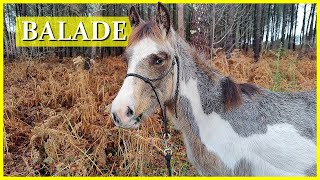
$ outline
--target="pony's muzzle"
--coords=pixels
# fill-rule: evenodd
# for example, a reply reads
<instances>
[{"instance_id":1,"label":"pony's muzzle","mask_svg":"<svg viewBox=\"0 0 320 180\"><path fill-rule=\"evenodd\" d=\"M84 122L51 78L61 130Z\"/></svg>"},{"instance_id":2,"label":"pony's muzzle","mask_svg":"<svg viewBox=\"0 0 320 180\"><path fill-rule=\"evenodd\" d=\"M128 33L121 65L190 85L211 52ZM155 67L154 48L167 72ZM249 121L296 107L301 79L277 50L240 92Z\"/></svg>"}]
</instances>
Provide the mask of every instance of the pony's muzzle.
<instances>
[{"instance_id":1,"label":"pony's muzzle","mask_svg":"<svg viewBox=\"0 0 320 180\"><path fill-rule=\"evenodd\" d=\"M131 128L131 127L135 122L133 121L135 121L133 108L129 107L130 106L124 107L115 107L113 106L111 110L112 118L115 124L118 126L125 128Z\"/></svg>"}]
</instances>

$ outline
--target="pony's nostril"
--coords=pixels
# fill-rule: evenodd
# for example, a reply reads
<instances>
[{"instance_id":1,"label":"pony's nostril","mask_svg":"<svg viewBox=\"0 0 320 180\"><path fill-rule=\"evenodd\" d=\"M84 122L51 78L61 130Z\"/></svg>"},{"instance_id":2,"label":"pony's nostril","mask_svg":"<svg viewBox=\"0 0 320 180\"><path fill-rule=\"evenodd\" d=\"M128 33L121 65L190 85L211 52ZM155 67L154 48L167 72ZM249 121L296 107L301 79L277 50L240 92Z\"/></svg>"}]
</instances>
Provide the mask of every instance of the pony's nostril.
<instances>
[{"instance_id":1,"label":"pony's nostril","mask_svg":"<svg viewBox=\"0 0 320 180\"><path fill-rule=\"evenodd\" d=\"M142 112L138 117L136 121L139 123L140 122L142 117Z\"/></svg>"},{"instance_id":2,"label":"pony's nostril","mask_svg":"<svg viewBox=\"0 0 320 180\"><path fill-rule=\"evenodd\" d=\"M129 107L128 108L127 113L127 117L132 117L134 113L132 109Z\"/></svg>"},{"instance_id":3,"label":"pony's nostril","mask_svg":"<svg viewBox=\"0 0 320 180\"><path fill-rule=\"evenodd\" d=\"M115 113L111 113L113 114L113 118L114 122L119 123L119 119L117 115Z\"/></svg>"}]
</instances>

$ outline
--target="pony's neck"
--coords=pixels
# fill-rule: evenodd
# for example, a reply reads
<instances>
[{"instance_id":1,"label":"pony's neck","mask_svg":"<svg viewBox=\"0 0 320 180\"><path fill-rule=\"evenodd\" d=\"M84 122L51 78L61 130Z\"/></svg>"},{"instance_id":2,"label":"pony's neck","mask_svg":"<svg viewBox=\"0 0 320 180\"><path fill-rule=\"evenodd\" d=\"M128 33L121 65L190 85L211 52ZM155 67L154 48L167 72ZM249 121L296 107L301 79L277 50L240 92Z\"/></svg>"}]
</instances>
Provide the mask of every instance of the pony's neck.
<instances>
[{"instance_id":1,"label":"pony's neck","mask_svg":"<svg viewBox=\"0 0 320 180\"><path fill-rule=\"evenodd\" d=\"M207 174L209 170L211 175L216 174L226 175L230 173L217 155L209 151L203 142L200 137L199 125L197 121L204 114L210 114L214 111L217 112L221 112L223 108L221 81L224 77L210 68L206 66L205 62L200 59L196 51L189 46L184 40L174 33L171 44L179 58L179 93L177 103L177 118L172 118L171 119L176 128L182 132L188 155L189 160L196 166L200 174ZM174 117L174 109L171 105L168 109L172 117ZM196 155L201 153L201 156Z\"/></svg>"},{"instance_id":2,"label":"pony's neck","mask_svg":"<svg viewBox=\"0 0 320 180\"><path fill-rule=\"evenodd\" d=\"M197 110L205 113L206 114L210 114L214 111L218 113L219 112L223 111L223 104L222 95L221 80L225 77L220 74L207 66L197 53L197 51L190 47L184 40L174 33L172 39L171 44L174 49L176 54L179 58L179 65L180 69L179 76L179 95L177 105L178 103L178 116L181 116L177 121L180 127L183 126L183 128L178 128L182 130L186 128L185 126L190 126L191 130L197 135L198 135L197 125L195 123L194 118L196 118L197 114L196 112L190 112L190 97L186 97L185 92L185 87L189 89L186 91L194 92L194 97L198 103L196 102ZM178 120L183 119L187 120L188 124L182 124L186 122Z\"/></svg>"}]
</instances>

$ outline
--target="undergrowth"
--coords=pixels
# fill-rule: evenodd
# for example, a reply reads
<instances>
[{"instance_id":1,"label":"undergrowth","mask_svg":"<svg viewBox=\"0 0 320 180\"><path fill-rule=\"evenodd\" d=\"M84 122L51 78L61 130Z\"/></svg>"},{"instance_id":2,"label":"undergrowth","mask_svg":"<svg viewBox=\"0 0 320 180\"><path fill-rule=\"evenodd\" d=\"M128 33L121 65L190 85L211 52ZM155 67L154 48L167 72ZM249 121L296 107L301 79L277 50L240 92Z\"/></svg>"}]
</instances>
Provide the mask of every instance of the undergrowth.
<instances>
[{"instance_id":1,"label":"undergrowth","mask_svg":"<svg viewBox=\"0 0 320 180\"><path fill-rule=\"evenodd\" d=\"M74 67L71 60L67 60L60 64L58 60L38 61L19 61L11 63L5 63L4 71L5 75L4 80L4 140L5 144L4 165L4 174L12 176L141 176L165 176L167 172L162 152L163 146L161 139L162 132L160 115L156 113L142 124L138 130L119 129L115 127L109 114L110 105L120 88L126 72L126 64L119 58L109 58L98 61L90 72ZM316 62L307 58L297 59L295 52L285 52L281 57L278 52L274 53L263 54L259 62L253 63L251 55L245 55L241 53L233 54L231 60L225 60L221 54L209 62L223 74L233 77L239 82L250 82L271 90L289 92L314 89L316 82ZM197 175L196 171L188 161L181 134L170 126L172 137L170 144L174 152L172 161L173 175L178 176L184 176Z\"/></svg>"}]
</instances>

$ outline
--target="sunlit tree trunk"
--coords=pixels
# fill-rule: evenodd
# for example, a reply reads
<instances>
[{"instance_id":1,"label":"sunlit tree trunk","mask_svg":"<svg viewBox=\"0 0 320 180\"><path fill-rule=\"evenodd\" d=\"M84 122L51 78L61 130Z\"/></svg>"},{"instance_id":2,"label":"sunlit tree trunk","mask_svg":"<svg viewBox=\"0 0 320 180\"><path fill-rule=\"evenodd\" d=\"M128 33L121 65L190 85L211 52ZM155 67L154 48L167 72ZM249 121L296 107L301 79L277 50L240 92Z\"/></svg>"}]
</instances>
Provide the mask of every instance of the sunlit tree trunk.
<instances>
[{"instance_id":1,"label":"sunlit tree trunk","mask_svg":"<svg viewBox=\"0 0 320 180\"><path fill-rule=\"evenodd\" d=\"M254 54L254 61L256 62L258 61L260 57L261 43L261 31L260 26L261 28L261 23L262 5L260 4L256 4L255 7L255 12L254 31L254 42L253 46Z\"/></svg>"}]
</instances>

